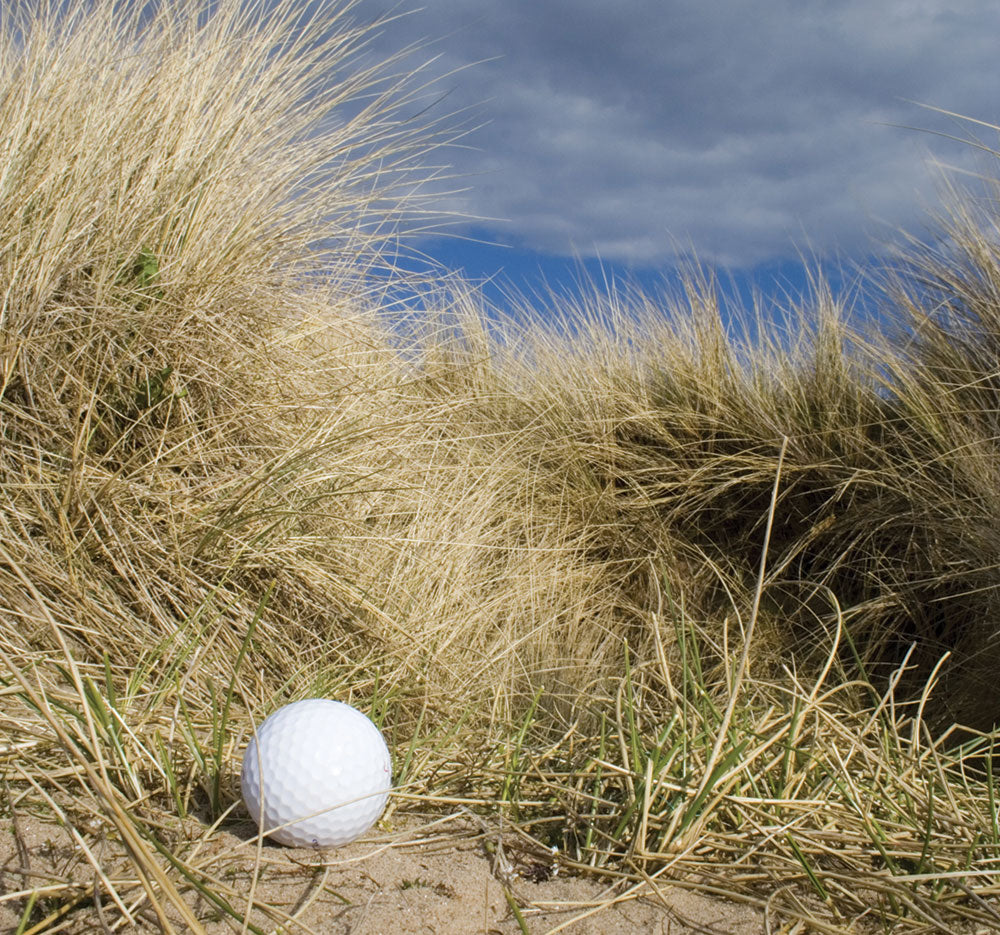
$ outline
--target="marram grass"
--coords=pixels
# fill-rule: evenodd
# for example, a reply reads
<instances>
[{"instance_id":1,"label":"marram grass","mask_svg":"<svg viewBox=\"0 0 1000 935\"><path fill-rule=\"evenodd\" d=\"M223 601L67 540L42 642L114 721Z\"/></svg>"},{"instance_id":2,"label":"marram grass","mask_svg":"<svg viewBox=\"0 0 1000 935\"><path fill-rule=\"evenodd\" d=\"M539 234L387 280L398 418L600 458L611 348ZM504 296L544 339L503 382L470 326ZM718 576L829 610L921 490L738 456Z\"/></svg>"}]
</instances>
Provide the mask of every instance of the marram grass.
<instances>
[{"instance_id":1,"label":"marram grass","mask_svg":"<svg viewBox=\"0 0 1000 935\"><path fill-rule=\"evenodd\" d=\"M563 868L618 881L620 900L668 882L759 905L771 931L989 931L1000 923L996 899L1000 835L994 783L998 536L998 261L989 214L962 200L942 223L948 250L915 243L884 289L886 334L859 333L821 281L807 306L786 310L792 333L770 338L764 309L742 343L727 335L711 278L695 276L679 296L614 292L548 310L569 324L493 332L471 287L442 279L405 354L380 322L376 271L397 227L422 213L418 194L436 129L417 120L420 78L365 64L366 27L347 3L314 20L295 4L168 2L142 20L130 5L5 3L0 21L0 792L13 843L0 910L12 931L201 930L214 918L243 931L297 930L294 907L269 904L227 870L237 857L212 841L242 815L236 776L252 724L289 699L328 694L370 711L393 747L397 788L383 825L410 811L465 814L557 853ZM34 822L75 850L71 866L25 842Z\"/></svg>"}]
</instances>

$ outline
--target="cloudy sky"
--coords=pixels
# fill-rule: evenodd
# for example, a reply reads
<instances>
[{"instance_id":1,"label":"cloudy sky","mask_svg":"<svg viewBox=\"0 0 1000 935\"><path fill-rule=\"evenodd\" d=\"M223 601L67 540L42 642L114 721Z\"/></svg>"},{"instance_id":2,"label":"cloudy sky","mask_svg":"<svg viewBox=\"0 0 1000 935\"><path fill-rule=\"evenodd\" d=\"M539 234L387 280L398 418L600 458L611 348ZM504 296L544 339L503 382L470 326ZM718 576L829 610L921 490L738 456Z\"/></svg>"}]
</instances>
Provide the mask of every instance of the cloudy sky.
<instances>
[{"instance_id":1,"label":"cloudy sky","mask_svg":"<svg viewBox=\"0 0 1000 935\"><path fill-rule=\"evenodd\" d=\"M478 276L504 269L514 279L532 269L550 270L572 257L599 258L614 268L668 269L684 251L742 273L778 268L802 251L856 260L877 251L894 228L918 229L937 198L935 161L972 168L972 150L905 126L996 140L986 129L963 125L912 102L931 105L991 122L1000 122L1000 6L992 0L587 0L427 0L426 6L387 25L375 48L387 51L415 42L427 43L413 61L439 56L426 73L442 75L436 91L449 93L437 106L442 113L467 108L466 121L483 124L447 155L468 191L442 199L441 206L476 219L453 229L510 249L444 240L422 242L428 253ZM358 12L369 17L385 11L392 0L362 0Z\"/></svg>"}]
</instances>

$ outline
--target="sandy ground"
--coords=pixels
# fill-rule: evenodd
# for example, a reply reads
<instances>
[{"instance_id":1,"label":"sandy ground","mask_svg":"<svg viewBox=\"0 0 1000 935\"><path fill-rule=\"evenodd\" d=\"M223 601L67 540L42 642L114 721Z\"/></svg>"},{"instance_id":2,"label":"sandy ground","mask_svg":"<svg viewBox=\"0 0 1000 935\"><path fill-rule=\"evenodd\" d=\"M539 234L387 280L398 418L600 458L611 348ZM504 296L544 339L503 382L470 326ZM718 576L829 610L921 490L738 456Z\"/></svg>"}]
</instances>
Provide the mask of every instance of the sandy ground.
<instances>
[{"instance_id":1,"label":"sandy ground","mask_svg":"<svg viewBox=\"0 0 1000 935\"><path fill-rule=\"evenodd\" d=\"M254 841L255 826L248 822L210 833L193 821L180 850L241 911L250 895L270 911L255 910L249 920L265 932L377 935L396 933L432 933L436 935L506 935L510 933L597 935L604 933L662 933L666 935L757 935L766 931L761 914L747 906L711 898L666 884L640 893L615 886L611 880L569 873L553 855L524 843L516 835L489 833L464 817L422 822L412 817L395 818L393 828L333 851L294 849ZM26 889L39 888L27 932L160 931L111 833L98 832L90 859L69 830L21 812L0 840L0 932L16 932L26 905ZM192 889L188 900L212 935L242 930L240 924L227 918ZM106 895L98 912L91 892L96 864L118 887L134 922L127 923ZM38 887L63 879L64 891L80 895L77 908L37 929L67 898Z\"/></svg>"}]
</instances>

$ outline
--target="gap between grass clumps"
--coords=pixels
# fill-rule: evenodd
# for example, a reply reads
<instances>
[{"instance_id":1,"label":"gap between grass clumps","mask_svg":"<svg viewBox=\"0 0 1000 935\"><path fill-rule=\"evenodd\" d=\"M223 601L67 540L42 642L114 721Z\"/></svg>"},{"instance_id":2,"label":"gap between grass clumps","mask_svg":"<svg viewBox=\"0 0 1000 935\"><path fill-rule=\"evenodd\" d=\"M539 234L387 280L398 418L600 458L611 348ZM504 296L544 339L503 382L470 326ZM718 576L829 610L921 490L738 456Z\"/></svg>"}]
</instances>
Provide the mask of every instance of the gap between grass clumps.
<instances>
[{"instance_id":1,"label":"gap between grass clumps","mask_svg":"<svg viewBox=\"0 0 1000 935\"><path fill-rule=\"evenodd\" d=\"M750 904L777 930L924 932L995 926L999 831L994 786L998 525L995 258L982 214L962 201L942 223L950 251L916 243L884 287L886 333L858 333L819 277L809 303L786 313L797 332L777 340L757 321L752 342L731 338L712 279L696 272L677 296L622 292L554 302L571 329L497 327L474 289L451 276L425 287L425 310L404 347L380 319L393 234L420 212L427 153L456 136L419 119L420 77L364 64L370 25L354 21L350 2L315 20L293 4L167 2L148 16L108 0L64 5L9 4L0 34L0 707L4 808L13 833L0 911L13 932L157 929L305 930L296 907L256 897L264 845L224 836L244 827L237 766L253 725L286 700L332 696L368 711L391 743L396 787L379 833L460 815L482 830L517 926L529 929L536 909L524 880L557 869L607 880L617 890L581 916L669 884ZM32 821L66 846L29 849L20 830Z\"/></svg>"}]
</instances>

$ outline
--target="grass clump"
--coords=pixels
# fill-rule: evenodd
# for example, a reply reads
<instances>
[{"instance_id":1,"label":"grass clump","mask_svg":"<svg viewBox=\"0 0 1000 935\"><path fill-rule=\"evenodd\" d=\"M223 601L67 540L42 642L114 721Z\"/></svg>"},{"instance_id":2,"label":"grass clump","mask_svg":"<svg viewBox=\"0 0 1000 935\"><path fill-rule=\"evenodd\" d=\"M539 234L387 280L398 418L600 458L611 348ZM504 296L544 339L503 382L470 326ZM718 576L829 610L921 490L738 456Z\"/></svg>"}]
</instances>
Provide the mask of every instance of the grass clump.
<instances>
[{"instance_id":1,"label":"grass clump","mask_svg":"<svg viewBox=\"0 0 1000 935\"><path fill-rule=\"evenodd\" d=\"M0 46L0 714L4 735L3 809L13 828L4 921L20 933L129 927L200 931L223 919L244 930L296 929L296 909L260 899L237 851L211 843L239 825L238 759L254 723L283 702L310 695L334 696L370 711L394 747L398 790L389 812L471 810L481 823L496 819L559 865L619 882L619 900L667 882L748 901L797 930L951 931L996 923L995 868L1000 846L993 777L997 703L985 688L997 663L996 405L997 263L988 218L961 204L947 224L949 252L917 245L884 294L896 331L861 335L822 282L780 335L764 308L736 340L711 278L697 275L674 297L616 291L557 307L567 326L494 330L475 290L449 278L431 289L405 350L379 320L384 239L419 206L420 158L434 143L434 128L409 117L420 88L363 58L371 27L353 22L349 3L316 20L294 4L168 2L144 13L100 0L91 3L5 6ZM71 861L28 843L27 828L53 829L74 849ZM504 891L522 929L531 922L505 871Z\"/></svg>"}]
</instances>

